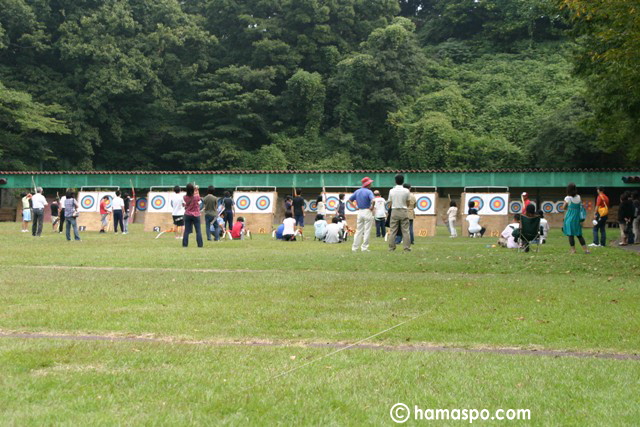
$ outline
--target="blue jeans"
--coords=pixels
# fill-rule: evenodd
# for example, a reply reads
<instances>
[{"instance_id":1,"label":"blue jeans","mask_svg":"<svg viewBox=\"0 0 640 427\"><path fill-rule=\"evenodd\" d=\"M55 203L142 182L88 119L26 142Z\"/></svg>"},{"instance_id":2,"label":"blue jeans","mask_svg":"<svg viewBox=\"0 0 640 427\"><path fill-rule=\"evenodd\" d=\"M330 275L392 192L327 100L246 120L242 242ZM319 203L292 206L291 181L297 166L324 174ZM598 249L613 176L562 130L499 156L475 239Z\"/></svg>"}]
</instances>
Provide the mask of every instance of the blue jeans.
<instances>
[{"instance_id":1,"label":"blue jeans","mask_svg":"<svg viewBox=\"0 0 640 427\"><path fill-rule=\"evenodd\" d=\"M77 225L77 221L75 217L67 217L65 218L66 222L66 237L69 242L71 240L70 233L71 227L73 227L74 235L75 240L77 241L81 240L79 234Z\"/></svg>"},{"instance_id":2,"label":"blue jeans","mask_svg":"<svg viewBox=\"0 0 640 427\"><path fill-rule=\"evenodd\" d=\"M385 224L386 222L386 218L377 218L375 219L376 231L376 237L384 237L386 234L386 228Z\"/></svg>"},{"instance_id":3,"label":"blue jeans","mask_svg":"<svg viewBox=\"0 0 640 427\"><path fill-rule=\"evenodd\" d=\"M225 210L224 213L224 217L225 225L229 231L230 230L231 230L233 226L233 211L229 210Z\"/></svg>"},{"instance_id":4,"label":"blue jeans","mask_svg":"<svg viewBox=\"0 0 640 427\"><path fill-rule=\"evenodd\" d=\"M598 223L593 228L593 244L599 245L606 246L606 224L608 216L600 217L597 219ZM599 230L601 235L600 240L598 234Z\"/></svg>"},{"instance_id":5,"label":"blue jeans","mask_svg":"<svg viewBox=\"0 0 640 427\"><path fill-rule=\"evenodd\" d=\"M414 244L414 233L413 224L414 220L413 219L409 219L409 230L410 240L410 244ZM396 244L400 244L402 241L402 235L396 235Z\"/></svg>"},{"instance_id":6,"label":"blue jeans","mask_svg":"<svg viewBox=\"0 0 640 427\"><path fill-rule=\"evenodd\" d=\"M192 228L195 227L196 237L198 247L203 247L203 242L201 230L201 224L199 216L193 216L184 214L184 226L185 226L182 243L183 247L187 247L188 245L189 234L192 232Z\"/></svg>"},{"instance_id":7,"label":"blue jeans","mask_svg":"<svg viewBox=\"0 0 640 427\"><path fill-rule=\"evenodd\" d=\"M218 241L220 237L220 230L218 222L216 217L209 215L205 215L205 221L207 240L212 240L211 237L213 231L213 236L215 241Z\"/></svg>"}]
</instances>

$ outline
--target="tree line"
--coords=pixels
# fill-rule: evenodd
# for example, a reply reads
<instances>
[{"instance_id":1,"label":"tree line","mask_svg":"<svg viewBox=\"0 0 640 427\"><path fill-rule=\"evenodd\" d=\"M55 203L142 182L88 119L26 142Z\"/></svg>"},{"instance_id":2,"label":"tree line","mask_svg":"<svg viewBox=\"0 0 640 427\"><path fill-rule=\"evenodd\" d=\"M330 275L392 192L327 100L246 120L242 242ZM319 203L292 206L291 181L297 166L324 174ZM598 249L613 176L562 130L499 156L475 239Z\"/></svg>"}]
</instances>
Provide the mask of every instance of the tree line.
<instances>
[{"instance_id":1,"label":"tree line","mask_svg":"<svg viewBox=\"0 0 640 427\"><path fill-rule=\"evenodd\" d=\"M632 1L576 0L249 0L0 0L0 168L9 170L104 169L135 170L422 168L587 167L627 166L640 159L639 143L638 24Z\"/></svg>"}]
</instances>

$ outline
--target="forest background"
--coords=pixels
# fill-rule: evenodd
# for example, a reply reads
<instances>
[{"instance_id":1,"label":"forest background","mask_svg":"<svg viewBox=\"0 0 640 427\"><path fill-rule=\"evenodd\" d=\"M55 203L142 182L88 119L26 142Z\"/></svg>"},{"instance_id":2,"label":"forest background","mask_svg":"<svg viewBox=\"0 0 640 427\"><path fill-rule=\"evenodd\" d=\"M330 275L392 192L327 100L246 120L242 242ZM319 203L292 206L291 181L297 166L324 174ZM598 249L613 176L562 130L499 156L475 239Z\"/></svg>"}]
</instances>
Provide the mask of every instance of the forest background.
<instances>
[{"instance_id":1,"label":"forest background","mask_svg":"<svg viewBox=\"0 0 640 427\"><path fill-rule=\"evenodd\" d=\"M619 0L9 0L0 0L0 170L158 170L260 169L533 168L626 167L640 161L640 21L637 1Z\"/></svg>"}]
</instances>

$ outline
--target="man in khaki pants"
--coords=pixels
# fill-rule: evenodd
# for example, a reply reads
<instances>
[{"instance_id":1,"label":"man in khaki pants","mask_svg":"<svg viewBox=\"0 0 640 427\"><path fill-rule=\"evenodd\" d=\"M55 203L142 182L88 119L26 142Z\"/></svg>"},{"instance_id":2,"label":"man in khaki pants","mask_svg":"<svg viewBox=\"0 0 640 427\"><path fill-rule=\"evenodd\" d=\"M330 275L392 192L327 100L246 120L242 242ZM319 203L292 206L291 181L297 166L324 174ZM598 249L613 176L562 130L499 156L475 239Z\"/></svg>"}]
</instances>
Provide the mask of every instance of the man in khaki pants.
<instances>
[{"instance_id":1,"label":"man in khaki pants","mask_svg":"<svg viewBox=\"0 0 640 427\"><path fill-rule=\"evenodd\" d=\"M408 205L410 194L409 189L403 187L404 181L404 176L400 174L395 176L396 186L391 189L388 199L391 203L390 233L389 238L389 251L394 251L396 248L396 236L400 226L403 239L402 240L405 252L411 251L410 247L411 243L410 238Z\"/></svg>"},{"instance_id":2,"label":"man in khaki pants","mask_svg":"<svg viewBox=\"0 0 640 427\"><path fill-rule=\"evenodd\" d=\"M349 199L349 203L356 203L358 210L356 231L352 247L352 252L356 252L360 248L362 252L369 252L369 240L371 228L374 221L373 212L374 205L373 204L374 195L370 188L373 181L368 177L362 178L362 187L354 192Z\"/></svg>"}]
</instances>

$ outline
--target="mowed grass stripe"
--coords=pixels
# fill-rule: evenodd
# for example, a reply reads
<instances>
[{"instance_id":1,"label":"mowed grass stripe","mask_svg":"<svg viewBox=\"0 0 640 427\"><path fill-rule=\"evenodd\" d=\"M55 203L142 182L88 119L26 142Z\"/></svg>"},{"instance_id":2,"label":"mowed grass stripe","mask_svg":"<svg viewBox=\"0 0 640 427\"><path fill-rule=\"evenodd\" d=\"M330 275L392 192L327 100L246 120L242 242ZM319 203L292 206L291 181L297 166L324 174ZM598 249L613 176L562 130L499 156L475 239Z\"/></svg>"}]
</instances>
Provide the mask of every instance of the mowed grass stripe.
<instances>
[{"instance_id":1,"label":"mowed grass stripe","mask_svg":"<svg viewBox=\"0 0 640 427\"><path fill-rule=\"evenodd\" d=\"M0 340L0 405L3 423L10 425L68 424L77 425L133 424L172 425L343 425L390 425L389 409L399 402L424 408L531 409L531 420L519 423L525 425L634 425L640 415L640 406L633 404L639 392L640 365L635 361L617 361L589 358L518 357L490 354L385 352L367 350L344 352L275 380L263 383L274 376L329 353L330 349L305 348L225 347L170 345L155 343L64 342L53 340ZM444 421L437 425L459 425L460 421Z\"/></svg>"},{"instance_id":2,"label":"mowed grass stripe","mask_svg":"<svg viewBox=\"0 0 640 427\"><path fill-rule=\"evenodd\" d=\"M429 315L375 340L380 343L431 343L465 347L506 347L635 353L640 347L640 321L636 315L640 300L640 290L633 279L619 277L609 282L589 275L579 279L564 274L546 275L535 281L523 275L482 275L412 274L369 272L352 275L336 272L293 274L286 272L245 273L153 272L75 270L71 271L34 269L26 275L16 275L13 269L0 271L0 329L6 330L92 334L113 333L180 337L188 339L244 340L249 339L351 342L428 311Z\"/></svg>"}]
</instances>

